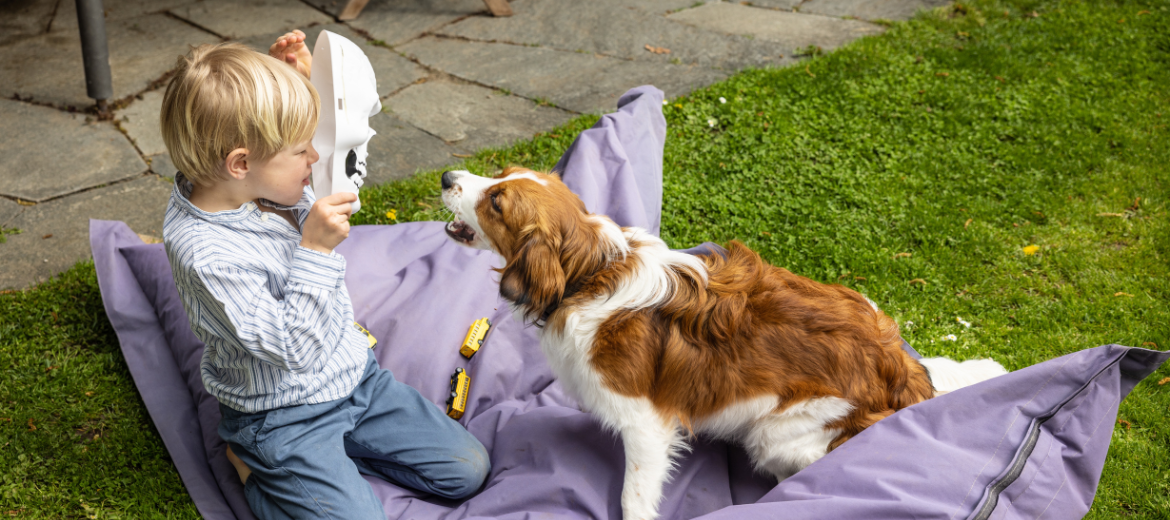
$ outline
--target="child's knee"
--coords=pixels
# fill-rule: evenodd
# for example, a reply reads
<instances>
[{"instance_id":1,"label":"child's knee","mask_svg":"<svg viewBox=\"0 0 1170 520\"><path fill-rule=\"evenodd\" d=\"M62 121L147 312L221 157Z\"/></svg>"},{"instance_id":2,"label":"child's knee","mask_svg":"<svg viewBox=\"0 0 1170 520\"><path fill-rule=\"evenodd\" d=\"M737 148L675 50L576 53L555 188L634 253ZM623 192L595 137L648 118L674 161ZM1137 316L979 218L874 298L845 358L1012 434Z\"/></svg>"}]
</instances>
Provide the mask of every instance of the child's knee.
<instances>
[{"instance_id":1,"label":"child's knee","mask_svg":"<svg viewBox=\"0 0 1170 520\"><path fill-rule=\"evenodd\" d=\"M458 457L460 464L455 465L455 470L451 476L435 486L437 492L446 498L453 499L461 499L469 496L480 490L490 471L491 467L489 457L486 451L480 443L475 442L473 447L466 450L464 456Z\"/></svg>"}]
</instances>

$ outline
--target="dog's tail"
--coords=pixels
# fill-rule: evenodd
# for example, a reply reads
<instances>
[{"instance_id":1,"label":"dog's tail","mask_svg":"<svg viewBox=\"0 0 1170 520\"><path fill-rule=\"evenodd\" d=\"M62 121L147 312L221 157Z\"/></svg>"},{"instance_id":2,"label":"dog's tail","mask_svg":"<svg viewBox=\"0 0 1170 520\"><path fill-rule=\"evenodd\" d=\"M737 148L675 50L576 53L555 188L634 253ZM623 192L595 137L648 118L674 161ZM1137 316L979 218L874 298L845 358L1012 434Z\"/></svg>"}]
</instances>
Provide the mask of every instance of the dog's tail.
<instances>
[{"instance_id":1,"label":"dog's tail","mask_svg":"<svg viewBox=\"0 0 1170 520\"><path fill-rule=\"evenodd\" d=\"M934 358L924 358L918 361L927 369L937 395L939 395L981 382L1007 373L1003 366L991 359L979 359L957 362L948 358L938 357Z\"/></svg>"}]
</instances>

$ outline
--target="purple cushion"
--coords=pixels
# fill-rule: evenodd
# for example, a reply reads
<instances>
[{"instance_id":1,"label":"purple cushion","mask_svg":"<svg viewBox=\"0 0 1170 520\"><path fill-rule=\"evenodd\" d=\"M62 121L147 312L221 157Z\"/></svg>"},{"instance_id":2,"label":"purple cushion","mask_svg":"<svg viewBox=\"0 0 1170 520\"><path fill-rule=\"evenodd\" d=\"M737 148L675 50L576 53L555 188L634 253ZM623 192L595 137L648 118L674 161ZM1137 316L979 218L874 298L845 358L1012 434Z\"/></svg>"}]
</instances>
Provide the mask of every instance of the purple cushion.
<instances>
[{"instance_id":1,"label":"purple cushion","mask_svg":"<svg viewBox=\"0 0 1170 520\"><path fill-rule=\"evenodd\" d=\"M1090 507L1120 401L1136 383L1154 371L1170 354L1111 345L1074 353L921 403L887 418L780 485L752 473L746 456L740 447L699 440L666 488L662 517L770 518L781 512L799 518L840 518L969 517L985 507L998 518L1079 517ZM488 447L495 467L484 491L461 505L415 500L420 494L371 478L390 515L436 519L458 508L456 518L509 517L524 512L551 512L559 516L617 518L623 461L619 442L563 394L545 364L533 330L516 324L496 298L488 270L492 257L450 244L437 223L401 225L355 227L344 251L350 265L347 277L359 318L382 342L377 352L380 362L438 404L446 397L446 378L454 366L465 366L473 377L472 400L462 422ZM149 381L151 387L180 384L197 410L200 431L188 433L183 443L201 443L222 501L239 506L243 493L214 430L220 417L214 400L204 391L197 372L202 346L190 332L161 247L141 244L116 247L160 323L154 342L178 363L181 384L132 368L136 382ZM480 353L468 363L455 348L471 321L486 314L495 324ZM134 236L121 224L94 221L95 232L110 246ZM157 425L176 408L150 409ZM250 513L231 507L232 517L248 518ZM128 362L139 357L127 351Z\"/></svg>"},{"instance_id":2,"label":"purple cushion","mask_svg":"<svg viewBox=\"0 0 1170 520\"><path fill-rule=\"evenodd\" d=\"M666 485L661 511L663 518L1078 518L1091 506L1120 400L1140 381L1165 361L1170 354L1110 345L1074 353L909 407L880 422L780 485L753 473L742 448L720 442L697 440ZM368 476L391 518L620 518L623 456L620 442L562 392L541 353L534 329L515 322L498 295L491 254L460 247L448 240L439 222L356 227L338 250L347 260L346 283L354 303L355 317L381 341L375 352L380 364L437 404L444 402L448 378L455 367L464 367L473 379L468 411L460 421L487 447L494 467L483 490L461 503L442 502ZM102 297L138 389L200 513L207 518L251 518L237 478L223 456L215 429L219 416L197 375L202 346L191 334L160 246L146 246L121 222L91 221L91 241ZM666 125L661 117L662 92L644 86L623 96L620 110L581 135L560 164L565 180L592 211L609 214L622 225L657 226L661 184L661 154ZM488 316L494 325L479 353L469 361L458 355L458 345L473 320Z\"/></svg>"},{"instance_id":3,"label":"purple cushion","mask_svg":"<svg viewBox=\"0 0 1170 520\"><path fill-rule=\"evenodd\" d=\"M163 342L170 352L195 405L199 424L199 436L212 474L219 489L232 498L228 502L238 517L250 517L250 512L242 494L237 473L225 456L226 444L216 433L220 419L219 402L204 389L199 368L204 346L191 330L187 316L173 280L171 268L162 244L137 244L118 248L158 318L163 334Z\"/></svg>"}]
</instances>

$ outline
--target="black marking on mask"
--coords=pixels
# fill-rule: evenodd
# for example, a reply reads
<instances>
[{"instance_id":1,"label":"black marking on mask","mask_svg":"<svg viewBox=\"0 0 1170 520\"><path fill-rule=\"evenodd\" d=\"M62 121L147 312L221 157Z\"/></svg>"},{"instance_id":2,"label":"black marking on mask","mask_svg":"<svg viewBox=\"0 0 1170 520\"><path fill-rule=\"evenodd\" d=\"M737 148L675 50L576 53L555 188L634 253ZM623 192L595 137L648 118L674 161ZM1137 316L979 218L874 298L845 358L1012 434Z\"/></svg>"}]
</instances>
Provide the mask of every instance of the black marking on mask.
<instances>
[{"instance_id":1,"label":"black marking on mask","mask_svg":"<svg viewBox=\"0 0 1170 520\"><path fill-rule=\"evenodd\" d=\"M358 164L356 151L351 149L347 155L345 168L347 177L353 180L355 175L361 177L365 177L365 172L359 168L359 165L364 168L365 164L364 162Z\"/></svg>"}]
</instances>

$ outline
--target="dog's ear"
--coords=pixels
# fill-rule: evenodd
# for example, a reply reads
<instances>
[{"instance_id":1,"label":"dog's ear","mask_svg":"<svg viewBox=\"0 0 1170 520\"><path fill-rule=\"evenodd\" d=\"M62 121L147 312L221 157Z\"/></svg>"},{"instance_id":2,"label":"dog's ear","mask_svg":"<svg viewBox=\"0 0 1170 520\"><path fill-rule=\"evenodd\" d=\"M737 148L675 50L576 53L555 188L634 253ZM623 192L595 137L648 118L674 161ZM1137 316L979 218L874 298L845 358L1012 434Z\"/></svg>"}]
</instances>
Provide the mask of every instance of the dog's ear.
<instances>
[{"instance_id":1,"label":"dog's ear","mask_svg":"<svg viewBox=\"0 0 1170 520\"><path fill-rule=\"evenodd\" d=\"M558 251L550 244L539 238L531 238L503 269L500 284L500 294L506 299L523 308L526 319L535 322L542 318L546 310L560 303L564 294L566 279Z\"/></svg>"}]
</instances>

